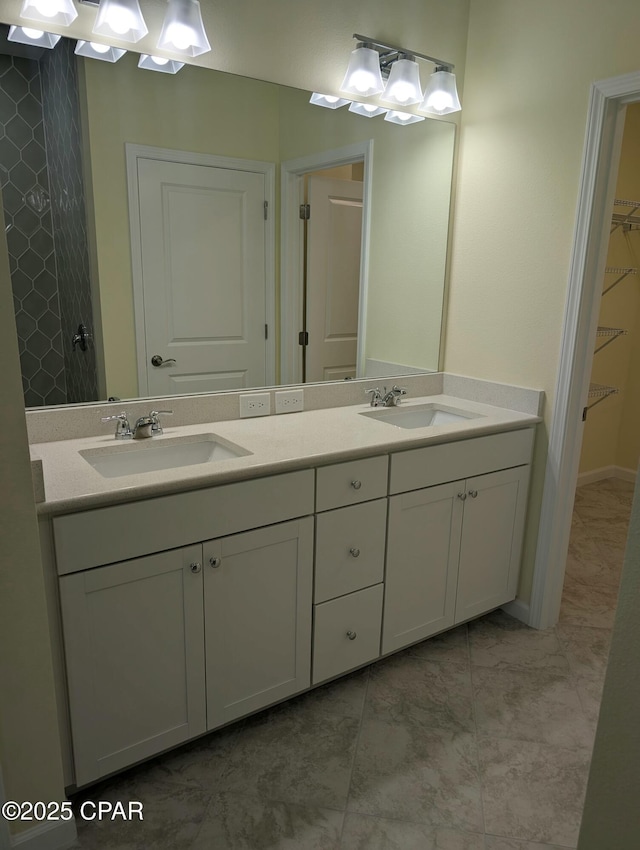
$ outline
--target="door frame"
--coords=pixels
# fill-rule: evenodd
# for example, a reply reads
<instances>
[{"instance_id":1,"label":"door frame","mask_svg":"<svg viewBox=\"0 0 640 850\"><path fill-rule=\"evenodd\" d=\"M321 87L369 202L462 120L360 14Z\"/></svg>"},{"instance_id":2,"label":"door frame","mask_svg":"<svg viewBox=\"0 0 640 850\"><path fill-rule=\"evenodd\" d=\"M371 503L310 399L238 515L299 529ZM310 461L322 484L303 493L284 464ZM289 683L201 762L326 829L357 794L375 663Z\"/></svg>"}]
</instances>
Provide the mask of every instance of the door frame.
<instances>
[{"instance_id":1,"label":"door frame","mask_svg":"<svg viewBox=\"0 0 640 850\"><path fill-rule=\"evenodd\" d=\"M265 224L265 298L266 310L265 321L269 329L269 336L266 342L265 377L265 386L274 386L276 377L276 307L275 284L275 179L276 167L274 163L249 160L125 143L131 247L132 279L137 373L139 396L148 396L147 362L145 340L144 295L142 287L142 251L139 206L138 159L149 159L182 164L197 165L262 174L265 179L265 195L269 210Z\"/></svg>"},{"instance_id":2,"label":"door frame","mask_svg":"<svg viewBox=\"0 0 640 850\"><path fill-rule=\"evenodd\" d=\"M360 161L364 161L361 252L358 318L357 363L356 377L361 377L364 366L365 338L368 289L372 178L373 172L373 139L354 144L281 162L281 285L280 289L281 311L280 341L281 363L280 384L302 383L302 374L298 333L301 329L302 299L301 283L304 270L304 225L299 216L299 206L304 203L304 177L307 173Z\"/></svg>"},{"instance_id":3,"label":"door frame","mask_svg":"<svg viewBox=\"0 0 640 850\"><path fill-rule=\"evenodd\" d=\"M542 629L553 626L558 621L583 433L582 410L586 406L609 238L610 218L620 157L626 105L640 101L640 71L595 82L591 88L570 268L559 364L551 423L531 598L527 620L529 625Z\"/></svg>"}]
</instances>

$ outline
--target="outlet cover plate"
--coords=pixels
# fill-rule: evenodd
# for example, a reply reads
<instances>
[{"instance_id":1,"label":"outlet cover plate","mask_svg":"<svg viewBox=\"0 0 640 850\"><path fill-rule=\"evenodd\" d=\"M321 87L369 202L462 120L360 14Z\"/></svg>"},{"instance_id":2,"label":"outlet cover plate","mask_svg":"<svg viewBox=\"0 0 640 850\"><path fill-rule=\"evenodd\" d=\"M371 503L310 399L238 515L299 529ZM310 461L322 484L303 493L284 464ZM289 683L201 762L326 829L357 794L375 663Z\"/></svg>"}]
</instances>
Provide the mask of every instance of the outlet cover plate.
<instances>
[{"instance_id":1,"label":"outlet cover plate","mask_svg":"<svg viewBox=\"0 0 640 850\"><path fill-rule=\"evenodd\" d=\"M254 393L250 394L240 394L240 418L244 418L269 415L271 411L270 397L270 393Z\"/></svg>"},{"instance_id":2,"label":"outlet cover plate","mask_svg":"<svg viewBox=\"0 0 640 850\"><path fill-rule=\"evenodd\" d=\"M296 412L304 410L303 389L291 390L276 391L275 396L275 410L276 414Z\"/></svg>"}]
</instances>

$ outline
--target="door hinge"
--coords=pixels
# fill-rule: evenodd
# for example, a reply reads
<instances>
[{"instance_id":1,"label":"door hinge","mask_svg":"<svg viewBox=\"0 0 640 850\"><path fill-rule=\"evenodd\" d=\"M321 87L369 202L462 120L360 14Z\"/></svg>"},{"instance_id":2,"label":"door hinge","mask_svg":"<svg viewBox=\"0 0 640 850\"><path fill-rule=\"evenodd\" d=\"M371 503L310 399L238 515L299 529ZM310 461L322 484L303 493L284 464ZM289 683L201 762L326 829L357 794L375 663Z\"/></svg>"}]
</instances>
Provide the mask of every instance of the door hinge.
<instances>
[{"instance_id":1,"label":"door hinge","mask_svg":"<svg viewBox=\"0 0 640 850\"><path fill-rule=\"evenodd\" d=\"M300 219L305 220L310 220L310 204L300 204Z\"/></svg>"},{"instance_id":2,"label":"door hinge","mask_svg":"<svg viewBox=\"0 0 640 850\"><path fill-rule=\"evenodd\" d=\"M307 346L309 342L309 335L307 331L303 331L299 332L299 345L302 346Z\"/></svg>"},{"instance_id":3,"label":"door hinge","mask_svg":"<svg viewBox=\"0 0 640 850\"><path fill-rule=\"evenodd\" d=\"M269 339L268 338L268 324L265 324L264 328L265 334L265 340Z\"/></svg>"},{"instance_id":4,"label":"door hinge","mask_svg":"<svg viewBox=\"0 0 640 850\"><path fill-rule=\"evenodd\" d=\"M266 199L264 202L264 220L268 220L268 211L269 203Z\"/></svg>"},{"instance_id":5,"label":"door hinge","mask_svg":"<svg viewBox=\"0 0 640 850\"><path fill-rule=\"evenodd\" d=\"M588 406L587 406L583 408L582 416L582 420L584 423L587 419L588 410Z\"/></svg>"}]
</instances>

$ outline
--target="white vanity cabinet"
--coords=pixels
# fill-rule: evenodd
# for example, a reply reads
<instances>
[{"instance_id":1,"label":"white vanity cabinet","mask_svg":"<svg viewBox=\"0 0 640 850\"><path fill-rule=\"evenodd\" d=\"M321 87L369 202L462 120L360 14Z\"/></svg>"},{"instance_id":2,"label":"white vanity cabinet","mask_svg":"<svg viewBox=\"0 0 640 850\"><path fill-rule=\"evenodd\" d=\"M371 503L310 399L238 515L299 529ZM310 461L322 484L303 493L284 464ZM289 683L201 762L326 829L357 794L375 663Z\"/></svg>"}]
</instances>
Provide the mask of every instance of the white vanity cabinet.
<instances>
[{"instance_id":1,"label":"white vanity cabinet","mask_svg":"<svg viewBox=\"0 0 640 850\"><path fill-rule=\"evenodd\" d=\"M76 782L82 785L206 732L204 660L204 625L202 609L202 546L191 546L60 577L60 587Z\"/></svg>"},{"instance_id":2,"label":"white vanity cabinet","mask_svg":"<svg viewBox=\"0 0 640 850\"><path fill-rule=\"evenodd\" d=\"M316 684L379 658L382 611L387 504L388 457L381 456L323 467L317 470L316 499L316 540L312 682Z\"/></svg>"},{"instance_id":3,"label":"white vanity cabinet","mask_svg":"<svg viewBox=\"0 0 640 850\"><path fill-rule=\"evenodd\" d=\"M313 517L300 519L204 543L204 600L207 700L207 728L211 729L306 689L310 684L312 565L313 554Z\"/></svg>"},{"instance_id":4,"label":"white vanity cabinet","mask_svg":"<svg viewBox=\"0 0 640 850\"><path fill-rule=\"evenodd\" d=\"M75 783L79 787L310 686L314 476L312 469L54 518L53 525L61 604ZM212 536L266 521L271 523L255 530ZM160 542L173 548L136 557L140 549L152 550Z\"/></svg>"},{"instance_id":5,"label":"white vanity cabinet","mask_svg":"<svg viewBox=\"0 0 640 850\"><path fill-rule=\"evenodd\" d=\"M529 466L533 443L533 428L392 454L391 460L389 514L382 652L389 653L513 600L516 596L529 478Z\"/></svg>"}]
</instances>

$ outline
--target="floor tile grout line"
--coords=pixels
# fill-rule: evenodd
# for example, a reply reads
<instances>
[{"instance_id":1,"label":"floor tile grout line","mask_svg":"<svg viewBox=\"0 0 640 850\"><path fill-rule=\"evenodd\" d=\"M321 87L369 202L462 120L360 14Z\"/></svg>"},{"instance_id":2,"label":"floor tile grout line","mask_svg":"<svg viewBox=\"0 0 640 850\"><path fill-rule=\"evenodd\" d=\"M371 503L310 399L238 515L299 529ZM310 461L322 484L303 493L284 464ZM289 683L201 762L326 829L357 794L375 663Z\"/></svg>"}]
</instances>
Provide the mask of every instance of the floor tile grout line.
<instances>
[{"instance_id":1,"label":"floor tile grout line","mask_svg":"<svg viewBox=\"0 0 640 850\"><path fill-rule=\"evenodd\" d=\"M348 812L348 807L351 791L354 770L363 726L367 703L371 678L371 669L369 665L367 669L367 675L366 682L360 715L360 720L355 742L349 777L349 783L346 796L342 824L339 839L335 850L340 850L343 840L345 824Z\"/></svg>"},{"instance_id":2,"label":"floor tile grout line","mask_svg":"<svg viewBox=\"0 0 640 850\"><path fill-rule=\"evenodd\" d=\"M475 734L476 754L476 764L480 797L480 805L482 821L483 835L483 843L486 849L486 840L487 828L485 816L484 799L484 795L480 757L480 740L478 730L478 725L473 675L473 667L471 655L471 634L467 623L466 634L467 650L469 665L469 675L471 691L471 698L472 710Z\"/></svg>"}]
</instances>

